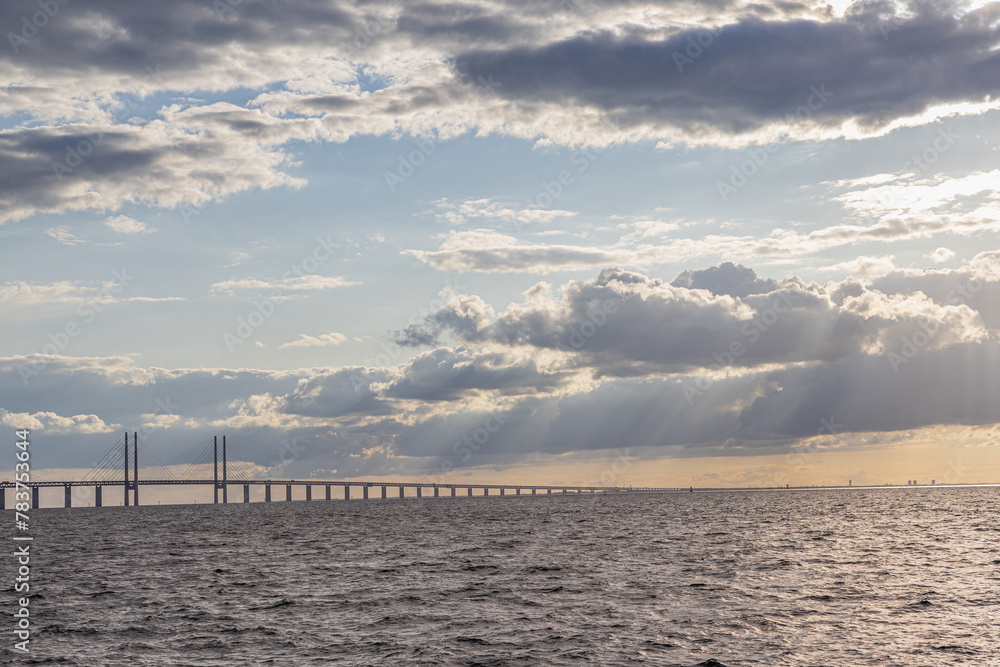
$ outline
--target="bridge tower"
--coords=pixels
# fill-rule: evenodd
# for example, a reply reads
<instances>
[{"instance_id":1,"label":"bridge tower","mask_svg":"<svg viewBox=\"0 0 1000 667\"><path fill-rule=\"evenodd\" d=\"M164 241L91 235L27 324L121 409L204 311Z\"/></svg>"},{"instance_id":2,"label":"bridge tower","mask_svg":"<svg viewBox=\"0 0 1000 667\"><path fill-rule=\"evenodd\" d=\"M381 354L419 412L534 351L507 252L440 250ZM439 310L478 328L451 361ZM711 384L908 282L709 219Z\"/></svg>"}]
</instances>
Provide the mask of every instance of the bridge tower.
<instances>
[{"instance_id":1,"label":"bridge tower","mask_svg":"<svg viewBox=\"0 0 1000 667\"><path fill-rule=\"evenodd\" d=\"M220 484L219 475L218 444L218 437L213 435L213 498L216 505L219 501L219 491L221 487L223 498L223 504L228 503L227 470L226 437L224 434L222 444L222 479Z\"/></svg>"},{"instance_id":2,"label":"bridge tower","mask_svg":"<svg viewBox=\"0 0 1000 667\"><path fill-rule=\"evenodd\" d=\"M133 461L134 470L133 477L133 494L134 506L139 506L139 497L138 488L139 484L138 473L139 466L138 465L138 441L137 432L133 432L133 439L134 452Z\"/></svg>"},{"instance_id":3,"label":"bridge tower","mask_svg":"<svg viewBox=\"0 0 1000 667\"><path fill-rule=\"evenodd\" d=\"M139 506L138 481L138 441L137 432L133 432L133 478L130 482L129 475L129 444L128 431L125 432L124 451L124 506L129 506L129 491L133 490L134 505Z\"/></svg>"},{"instance_id":4,"label":"bridge tower","mask_svg":"<svg viewBox=\"0 0 1000 667\"><path fill-rule=\"evenodd\" d=\"M124 451L125 455L124 468L124 506L129 506L129 467L128 444L128 433L125 431L125 438Z\"/></svg>"}]
</instances>

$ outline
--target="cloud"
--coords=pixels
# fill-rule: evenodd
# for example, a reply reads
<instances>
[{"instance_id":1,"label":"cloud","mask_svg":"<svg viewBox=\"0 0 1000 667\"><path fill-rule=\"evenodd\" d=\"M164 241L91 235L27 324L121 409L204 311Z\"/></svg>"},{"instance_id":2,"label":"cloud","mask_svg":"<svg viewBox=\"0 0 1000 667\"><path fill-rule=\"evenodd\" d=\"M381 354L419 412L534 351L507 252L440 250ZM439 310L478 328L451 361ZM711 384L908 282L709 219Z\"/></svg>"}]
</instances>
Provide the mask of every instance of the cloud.
<instances>
[{"instance_id":1,"label":"cloud","mask_svg":"<svg viewBox=\"0 0 1000 667\"><path fill-rule=\"evenodd\" d=\"M120 424L107 424L96 415L92 414L64 417L53 412L19 413L12 413L0 407L0 425L15 429L23 429L45 431L46 436L51 433L64 434L100 434L109 433L121 428Z\"/></svg>"},{"instance_id":2,"label":"cloud","mask_svg":"<svg viewBox=\"0 0 1000 667\"><path fill-rule=\"evenodd\" d=\"M211 285L210 291L215 294L234 294L239 291L272 291L283 292L324 290L356 285L357 283L342 277L323 276L311 274L302 276L270 280L246 278L221 281Z\"/></svg>"},{"instance_id":3,"label":"cloud","mask_svg":"<svg viewBox=\"0 0 1000 667\"><path fill-rule=\"evenodd\" d=\"M770 454L814 438L825 422L836 425L836 434L816 447L871 448L913 430L980 426L999 423L1000 252L985 252L958 269L898 269L860 282L852 278L820 286L789 275L779 280L759 277L750 267L728 264L682 272L670 282L631 271L606 269L593 279L570 281L557 288L541 283L526 291L522 300L497 310L478 295L449 293L446 306L400 334L402 343L431 346L394 366L297 369L293 371L143 368L128 357L95 358L37 355L0 358L1 420L45 432L46 454L63 464L86 466L91 453L109 448L115 431L141 415L151 431L145 438L167 464L190 462L201 443L222 431L256 465L294 475L316 469L337 470L339 475L412 475L449 460L458 466L489 465L494 470L523 463L526 458L605 451L619 446L661 457Z\"/></svg>"},{"instance_id":4,"label":"cloud","mask_svg":"<svg viewBox=\"0 0 1000 667\"><path fill-rule=\"evenodd\" d=\"M572 12L545 2L529 9L519 2L389 3L378 8L338 1L295 3L249 0L215 11L198 0L180 0L165 6L126 6L112 0L97 0L83 12L67 5L34 36L0 53L7 86L0 93L0 114L29 119L0 133L0 222L21 220L38 214L88 210L114 212L130 202L161 207L196 206L255 188L301 187L305 181L288 173L291 161L286 147L297 141L343 142L355 136L411 136L432 144L470 132L536 140L540 145L601 146L656 140L664 145L705 143L729 146L788 139L874 136L906 124L924 124L946 115L981 113L997 106L995 2L973 10L961 3L917 3L904 11L886 3L857 3L842 16L806 5L666 2L654 5L629 1L575 5ZM478 200L496 220L535 221L547 215L492 200ZM0 25L16 26L39 8L28 0L16 0L0 6ZM228 91L250 91L243 105L220 99Z\"/></svg>"},{"instance_id":5,"label":"cloud","mask_svg":"<svg viewBox=\"0 0 1000 667\"><path fill-rule=\"evenodd\" d=\"M85 295L89 290L83 287L79 283L71 281L59 281L47 284L35 284L22 281L3 283L0 287L0 303L8 303L27 304L60 301L74 301Z\"/></svg>"},{"instance_id":6,"label":"cloud","mask_svg":"<svg viewBox=\"0 0 1000 667\"><path fill-rule=\"evenodd\" d=\"M705 257L718 257L735 261L771 257L800 257L863 243L883 243L928 238L945 234L970 235L1000 229L1000 196L994 185L1000 178L1000 171L974 172L955 177L939 174L925 179L909 174L891 174L825 183L849 216L844 222L804 232L776 227L763 237L711 234L698 238L669 238L679 230L679 224L645 220L623 227L632 230L611 244L596 246L530 243L489 229L453 230L443 237L437 250L407 250L408 254L439 270L495 273L575 271L612 265L641 268ZM857 263L838 265L835 269L853 271L860 275L891 270L888 255Z\"/></svg>"},{"instance_id":7,"label":"cloud","mask_svg":"<svg viewBox=\"0 0 1000 667\"><path fill-rule=\"evenodd\" d=\"M895 270L894 259L893 255L879 257L861 256L856 259L843 262L830 266L821 268L822 271L829 271L846 272L854 276L867 277L885 275L891 273Z\"/></svg>"},{"instance_id":8,"label":"cloud","mask_svg":"<svg viewBox=\"0 0 1000 667\"><path fill-rule=\"evenodd\" d=\"M141 234L150 233L154 230L146 224L124 215L110 217L105 221L105 225L114 231L123 234Z\"/></svg>"},{"instance_id":9,"label":"cloud","mask_svg":"<svg viewBox=\"0 0 1000 667\"><path fill-rule=\"evenodd\" d=\"M676 287L683 287L689 289L705 289L716 295L724 294L736 297L744 297L754 294L760 294L772 292L778 289L778 283L771 279L760 279L752 269L729 262L725 262L717 266L702 270L687 270L678 275L671 284Z\"/></svg>"},{"instance_id":10,"label":"cloud","mask_svg":"<svg viewBox=\"0 0 1000 667\"><path fill-rule=\"evenodd\" d=\"M609 264L622 257L622 253L592 248L554 244L529 244L520 242L514 237L483 229L471 231L453 231L449 233L436 251L409 250L405 252L441 271L528 272L546 273L550 271L574 270Z\"/></svg>"},{"instance_id":11,"label":"cloud","mask_svg":"<svg viewBox=\"0 0 1000 667\"><path fill-rule=\"evenodd\" d=\"M883 353L895 346L903 335L927 326L937 331L931 348L987 338L988 334L978 313L965 303L940 303L920 293L886 294L851 280L822 287L790 277L780 281L761 280L747 267L725 264L703 271L683 272L670 284L632 272L608 269L591 281L572 281L563 286L558 298L549 297L544 289L529 290L526 300L497 313L475 296L451 294L445 307L398 333L396 342L408 346L436 345L446 335L467 344L488 344L558 351L573 358L567 362L590 370L597 376L643 376L680 373L723 366L735 369L804 362L829 362L854 355Z\"/></svg>"},{"instance_id":12,"label":"cloud","mask_svg":"<svg viewBox=\"0 0 1000 667\"><path fill-rule=\"evenodd\" d=\"M347 337L343 334L335 332L321 334L317 336L313 336L305 334L299 334L300 339L279 345L279 349L295 347L312 347L335 346L339 345L347 340Z\"/></svg>"},{"instance_id":13,"label":"cloud","mask_svg":"<svg viewBox=\"0 0 1000 667\"><path fill-rule=\"evenodd\" d=\"M658 134L680 142L732 142L732 135L752 135L766 129L780 137L874 135L897 122L952 103L988 101L1000 91L1000 79L996 75L995 5L964 14L956 3L943 6L913 3L909 20L892 15L885 4L858 5L839 19L763 20L748 18L710 30L655 31L643 26L603 26L543 45L468 50L455 56L455 67L472 79L490 76L503 83L496 94L520 105L571 104L579 109L595 110L617 128ZM913 58L913 43L919 43L924 58Z\"/></svg>"},{"instance_id":14,"label":"cloud","mask_svg":"<svg viewBox=\"0 0 1000 667\"><path fill-rule=\"evenodd\" d=\"M47 229L45 234L54 239L61 245L76 245L84 243L84 239L78 237L65 226L60 226Z\"/></svg>"},{"instance_id":15,"label":"cloud","mask_svg":"<svg viewBox=\"0 0 1000 667\"><path fill-rule=\"evenodd\" d=\"M463 225L472 220L487 220L512 224L519 230L525 224L550 222L556 219L575 216L577 212L562 210L527 208L522 208L514 204L500 202L490 198L453 202L445 198L432 202L435 210L434 215L438 220L453 225Z\"/></svg>"},{"instance_id":16,"label":"cloud","mask_svg":"<svg viewBox=\"0 0 1000 667\"><path fill-rule=\"evenodd\" d=\"M956 254L954 251L944 247L939 247L927 256L935 263L943 263L949 261L954 258Z\"/></svg>"}]
</instances>

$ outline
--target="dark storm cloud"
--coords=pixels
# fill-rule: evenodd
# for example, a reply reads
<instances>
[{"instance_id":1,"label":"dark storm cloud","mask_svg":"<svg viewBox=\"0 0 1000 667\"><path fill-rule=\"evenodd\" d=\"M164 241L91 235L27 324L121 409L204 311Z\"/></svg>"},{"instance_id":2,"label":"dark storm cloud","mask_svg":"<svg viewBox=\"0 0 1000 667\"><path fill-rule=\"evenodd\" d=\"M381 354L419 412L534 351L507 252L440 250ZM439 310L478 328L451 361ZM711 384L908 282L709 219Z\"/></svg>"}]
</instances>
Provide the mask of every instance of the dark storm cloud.
<instances>
[{"instance_id":1,"label":"dark storm cloud","mask_svg":"<svg viewBox=\"0 0 1000 667\"><path fill-rule=\"evenodd\" d=\"M319 43L338 40L346 44L356 24L356 12L348 11L342 4L309 1L279 2L271 0L253 0L208 2L201 0L179 0L171 2L134 2L127 0L93 0L66 3L24 44L17 42L17 52L10 43L0 50L0 60L51 72L62 70L78 71L84 68L130 74L154 64L173 74L202 68L224 59L222 49L228 45ZM0 26L20 37L25 17L31 17L40 10L38 2L18 1L0 3Z\"/></svg>"},{"instance_id":2,"label":"dark storm cloud","mask_svg":"<svg viewBox=\"0 0 1000 667\"><path fill-rule=\"evenodd\" d=\"M456 69L474 78L491 76L505 84L496 93L506 98L526 102L575 102L605 110L622 126L665 123L688 130L706 126L741 132L789 117L806 104L806 117L822 124L838 125L851 117L868 127L879 127L942 102L981 101L1000 91L1000 55L997 51L996 6L956 18L954 5L919 4L912 20L889 20L894 17L870 8L832 21L801 20L778 22L746 20L720 28L715 35L703 30L690 30L655 41L621 31L597 30L544 46L464 52L455 58Z\"/></svg>"}]
</instances>

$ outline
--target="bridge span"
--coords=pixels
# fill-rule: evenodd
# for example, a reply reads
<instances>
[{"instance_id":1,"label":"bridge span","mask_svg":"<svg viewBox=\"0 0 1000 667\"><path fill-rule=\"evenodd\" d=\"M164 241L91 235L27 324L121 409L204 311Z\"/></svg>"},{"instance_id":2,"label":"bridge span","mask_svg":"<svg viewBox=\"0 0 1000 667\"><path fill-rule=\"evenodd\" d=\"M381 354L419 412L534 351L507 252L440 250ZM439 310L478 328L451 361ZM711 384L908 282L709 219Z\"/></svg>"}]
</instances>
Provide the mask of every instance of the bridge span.
<instances>
[{"instance_id":1,"label":"bridge span","mask_svg":"<svg viewBox=\"0 0 1000 667\"><path fill-rule=\"evenodd\" d=\"M352 500L351 487L362 488L362 499L369 499L371 489L380 489L382 500L389 497L388 489L398 489L398 498L404 498L406 488L414 489L417 498L421 498L425 489L430 490L434 498L441 497L443 490L446 496L457 497L462 490L465 496L473 496L474 490L480 490L482 496L489 496L493 490L498 496L515 495L540 495L567 494L675 492L689 489L647 487L466 483L439 483L415 481L375 481L303 479L277 479L253 477L229 478L228 473L226 436L222 437L221 462L220 466L218 437L213 439L213 477L206 479L139 479L139 441L137 433L133 434L133 453L130 470L129 451L129 433L124 438L123 476L117 479L101 478L59 481L34 481L24 482L0 481L0 509L6 509L6 489L10 488L20 492L30 491L32 509L39 508L39 488L64 487L64 507L72 507L73 489L80 487L94 487L94 507L103 507L103 487L123 487L123 505L139 505L139 486L190 485L213 485L214 503L223 503L228 503L228 490L230 486L243 486L243 503L250 503L250 486L264 486L265 493L264 502L272 502L272 486L285 488L285 501L292 501L292 486L305 486L306 501L313 500L313 487L319 487L325 491L325 500L333 500L332 487L342 487L344 500ZM122 445L120 440L112 450Z\"/></svg>"}]
</instances>

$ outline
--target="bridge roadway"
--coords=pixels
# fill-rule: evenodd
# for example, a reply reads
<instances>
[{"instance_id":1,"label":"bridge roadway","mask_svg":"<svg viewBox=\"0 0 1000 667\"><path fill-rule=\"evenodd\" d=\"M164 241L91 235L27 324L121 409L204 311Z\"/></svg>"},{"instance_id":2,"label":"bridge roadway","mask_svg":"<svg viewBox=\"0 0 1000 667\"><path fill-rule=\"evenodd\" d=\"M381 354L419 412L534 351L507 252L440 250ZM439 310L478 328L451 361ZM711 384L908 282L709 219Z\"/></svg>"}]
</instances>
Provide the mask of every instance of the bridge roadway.
<instances>
[{"instance_id":1,"label":"bridge roadway","mask_svg":"<svg viewBox=\"0 0 1000 667\"><path fill-rule=\"evenodd\" d=\"M440 497L440 489L451 490L450 497L456 497L458 489L466 489L466 496L473 496L473 489L481 489L487 497L490 490L499 490L501 496L506 495L506 491L514 491L517 496L523 491L530 491L530 495L536 495L543 490L543 495L577 493L624 493L675 492L687 490L680 488L582 486L495 484L452 484L368 481L303 480L253 479L239 479L219 480L209 479L173 480L139 479L138 485L215 485L216 491L223 490L223 504L228 501L228 487L243 485L243 502L249 502L249 485L265 485L265 502L271 502L271 486L286 486L286 501L291 501L291 486L306 486L306 500L312 500L312 486L324 486L327 501L331 499L331 486L344 486L344 500L350 500L350 487L362 487L364 500L369 498L368 488L381 487L381 498L387 498L387 488L397 488L399 497L404 497L405 488L416 488L417 498L422 497L423 488L433 489L433 497ZM125 493L136 490L136 481L119 479L103 481L74 480L70 481L36 481L20 484L8 481L0 481L0 509L5 509L5 488L32 488L32 508L38 508L38 489L63 486L65 490L65 507L72 507L71 487L95 487L95 506L102 506L102 487L128 485Z\"/></svg>"}]
</instances>

